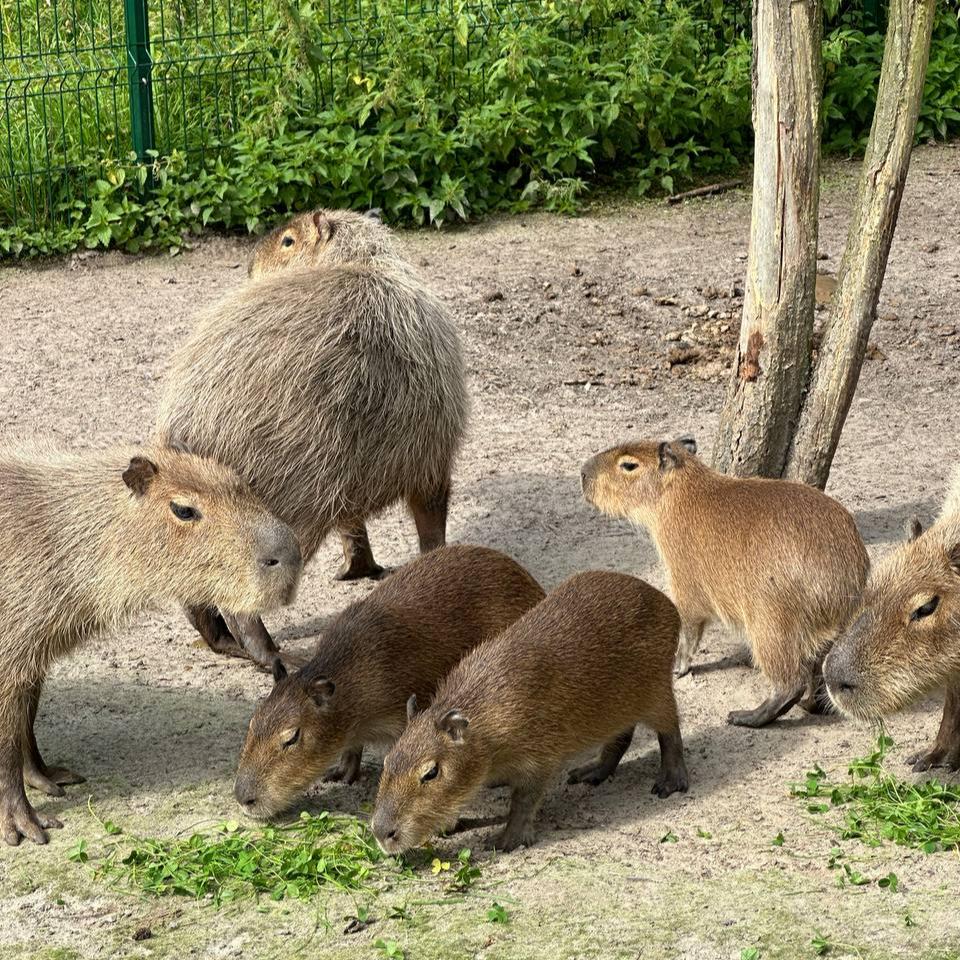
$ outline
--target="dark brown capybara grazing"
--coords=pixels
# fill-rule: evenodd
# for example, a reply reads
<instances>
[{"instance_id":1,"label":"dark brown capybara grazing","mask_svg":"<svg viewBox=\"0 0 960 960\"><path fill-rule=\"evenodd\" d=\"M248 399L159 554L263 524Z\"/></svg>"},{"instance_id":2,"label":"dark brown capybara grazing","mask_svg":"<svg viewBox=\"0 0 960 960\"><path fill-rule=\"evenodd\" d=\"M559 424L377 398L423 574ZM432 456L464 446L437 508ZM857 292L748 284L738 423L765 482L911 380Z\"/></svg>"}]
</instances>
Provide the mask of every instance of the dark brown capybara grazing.
<instances>
[{"instance_id":1,"label":"dark brown capybara grazing","mask_svg":"<svg viewBox=\"0 0 960 960\"><path fill-rule=\"evenodd\" d=\"M345 211L319 210L298 216L260 241L254 253L250 282L204 315L170 362L156 424L159 438L228 464L240 473L273 513L293 528L307 562L332 530L340 532L344 550L343 580L378 575L364 521L400 500L408 504L416 523L422 553L444 544L451 470L467 420L468 402L459 334L447 311L397 251L390 231L374 218ZM192 609L190 619L215 651L249 657L269 668L278 651L259 617L236 617L234 610Z\"/></svg>"},{"instance_id":2,"label":"dark brown capybara grazing","mask_svg":"<svg viewBox=\"0 0 960 960\"><path fill-rule=\"evenodd\" d=\"M326 628L309 663L290 676L278 660L273 691L255 710L242 751L235 788L236 799L249 815L268 818L285 810L340 757L340 765L328 772L327 779L353 783L359 774L364 746L393 744L404 728L407 703L412 694L426 704L440 681L470 649L506 628L545 597L542 589L523 567L502 553L484 547L459 545L437 549L406 565L374 589L366 598L349 606Z\"/></svg>"},{"instance_id":3,"label":"dark brown capybara grazing","mask_svg":"<svg viewBox=\"0 0 960 960\"><path fill-rule=\"evenodd\" d=\"M3 588L0 592L0 834L13 846L23 837L46 843L45 829L62 825L56 818L37 814L26 798L24 782L54 796L63 796L62 784L83 781L68 770L46 766L38 750L32 726L48 667L87 639L119 627L144 608L164 602L224 606L241 612L275 608L292 600L301 570L301 552L291 529L272 516L231 468L172 449L116 449L90 455L69 455L39 444L0 452L0 564L3 570Z\"/></svg>"},{"instance_id":4,"label":"dark brown capybara grazing","mask_svg":"<svg viewBox=\"0 0 960 960\"><path fill-rule=\"evenodd\" d=\"M673 668L681 619L667 596L635 577L609 572L586 572L568 579L516 623L470 652L440 685L430 706L418 713L413 701L408 726L386 757L371 824L381 848L392 854L423 844L436 833L454 825L461 810L486 783L506 783L513 789L506 826L493 845L507 851L533 843L535 818L548 785L572 756L595 745L603 745L598 760L570 772L570 781L598 784L612 776L640 723L657 731L662 763L652 791L661 797L687 789L688 782L673 686Z\"/></svg>"},{"instance_id":5,"label":"dark brown capybara grazing","mask_svg":"<svg viewBox=\"0 0 960 960\"><path fill-rule=\"evenodd\" d=\"M718 621L747 635L755 662L774 687L769 698L755 709L729 712L728 722L755 728L770 723L801 701L806 709L815 709L820 666L827 649L850 620L869 568L868 556L852 517L841 505L812 486L782 480L729 477L710 469L696 456L696 442L686 439L674 442L628 442L601 452L582 466L582 485L585 498L605 513L630 520L648 529L669 576L671 593L683 620L677 675L687 674L706 624Z\"/></svg>"}]
</instances>

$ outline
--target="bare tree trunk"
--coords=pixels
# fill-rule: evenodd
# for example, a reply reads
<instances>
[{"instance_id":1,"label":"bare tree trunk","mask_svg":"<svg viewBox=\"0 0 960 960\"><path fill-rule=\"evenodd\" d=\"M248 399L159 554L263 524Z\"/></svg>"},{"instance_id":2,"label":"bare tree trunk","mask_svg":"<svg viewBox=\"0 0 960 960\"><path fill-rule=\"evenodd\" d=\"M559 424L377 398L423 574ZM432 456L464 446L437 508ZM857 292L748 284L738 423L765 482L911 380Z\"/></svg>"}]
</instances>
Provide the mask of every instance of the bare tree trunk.
<instances>
[{"instance_id":1,"label":"bare tree trunk","mask_svg":"<svg viewBox=\"0 0 960 960\"><path fill-rule=\"evenodd\" d=\"M891 0L883 63L874 118L863 165L858 196L819 357L803 405L800 421L790 450L785 475L824 488L838 442L855 391L873 323L894 232L915 133L929 55L936 0Z\"/></svg>"},{"instance_id":2,"label":"bare tree trunk","mask_svg":"<svg viewBox=\"0 0 960 960\"><path fill-rule=\"evenodd\" d=\"M822 16L820 0L753 0L753 119L755 142L752 222L739 349L719 427L714 460L716 468L740 475L781 475L808 378L813 319L816 266L819 187Z\"/></svg>"}]
</instances>

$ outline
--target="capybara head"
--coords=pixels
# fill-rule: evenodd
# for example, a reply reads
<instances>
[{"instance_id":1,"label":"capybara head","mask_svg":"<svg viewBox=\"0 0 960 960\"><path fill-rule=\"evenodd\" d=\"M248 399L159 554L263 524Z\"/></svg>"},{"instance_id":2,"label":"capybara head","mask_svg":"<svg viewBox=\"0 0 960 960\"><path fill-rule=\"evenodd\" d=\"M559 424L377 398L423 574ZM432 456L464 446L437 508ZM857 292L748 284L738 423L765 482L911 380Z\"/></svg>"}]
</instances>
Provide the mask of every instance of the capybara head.
<instances>
[{"instance_id":1,"label":"capybara head","mask_svg":"<svg viewBox=\"0 0 960 960\"><path fill-rule=\"evenodd\" d=\"M941 520L924 533L918 520L910 522L907 541L872 568L854 622L834 645L824 662L823 674L831 700L843 712L864 719L875 719L904 706L960 672L960 522Z\"/></svg>"},{"instance_id":2,"label":"capybara head","mask_svg":"<svg viewBox=\"0 0 960 960\"><path fill-rule=\"evenodd\" d=\"M461 808L483 785L487 766L472 739L468 718L459 710L432 706L418 714L415 696L411 697L408 706L408 726L385 758L371 823L372 830L381 848L388 854L395 854L421 845L437 833L453 825Z\"/></svg>"},{"instance_id":3,"label":"capybara head","mask_svg":"<svg viewBox=\"0 0 960 960\"><path fill-rule=\"evenodd\" d=\"M128 490L143 566L142 576L154 585L156 593L189 606L215 606L238 614L263 612L292 601L302 566L300 549L291 529L271 515L243 481L228 467L179 449L161 447L132 457L121 477Z\"/></svg>"},{"instance_id":4,"label":"capybara head","mask_svg":"<svg viewBox=\"0 0 960 960\"><path fill-rule=\"evenodd\" d=\"M696 456L696 442L691 438L682 438L672 442L629 442L607 449L588 460L581 469L581 484L585 499L606 514L629 519L639 523L647 522L656 511L657 503L665 487L690 458Z\"/></svg>"},{"instance_id":5,"label":"capybara head","mask_svg":"<svg viewBox=\"0 0 960 960\"><path fill-rule=\"evenodd\" d=\"M267 698L258 705L250 723L241 754L235 786L235 797L246 813L257 818L270 818L287 810L337 759L346 741L345 721L338 716L337 703L338 693L335 683L327 677L310 676L304 669L290 676L281 662L276 660L273 671L275 684Z\"/></svg>"},{"instance_id":6,"label":"capybara head","mask_svg":"<svg viewBox=\"0 0 960 960\"><path fill-rule=\"evenodd\" d=\"M393 248L389 230L381 223L378 212L373 210L363 214L345 210L318 209L295 217L263 237L255 246L248 272L250 277L254 279L291 268L307 268L336 263L367 261Z\"/></svg>"}]
</instances>

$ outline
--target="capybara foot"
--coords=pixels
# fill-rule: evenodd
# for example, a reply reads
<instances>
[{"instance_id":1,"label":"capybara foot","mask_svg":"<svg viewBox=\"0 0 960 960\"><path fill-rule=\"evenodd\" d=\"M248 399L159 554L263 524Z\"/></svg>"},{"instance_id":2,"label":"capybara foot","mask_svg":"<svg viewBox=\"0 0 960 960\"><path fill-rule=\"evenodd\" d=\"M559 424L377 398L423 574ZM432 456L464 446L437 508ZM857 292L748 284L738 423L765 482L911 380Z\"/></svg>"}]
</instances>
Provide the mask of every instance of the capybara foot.
<instances>
[{"instance_id":1,"label":"capybara foot","mask_svg":"<svg viewBox=\"0 0 960 960\"><path fill-rule=\"evenodd\" d=\"M679 679L689 674L692 669L692 664L688 661L681 661L683 660L677 662L674 671L675 678Z\"/></svg>"},{"instance_id":2,"label":"capybara foot","mask_svg":"<svg viewBox=\"0 0 960 960\"><path fill-rule=\"evenodd\" d=\"M745 710L731 711L728 715L727 720L728 724L747 727L756 728L762 727L771 721L757 708L756 710Z\"/></svg>"},{"instance_id":3,"label":"capybara foot","mask_svg":"<svg viewBox=\"0 0 960 960\"><path fill-rule=\"evenodd\" d=\"M597 761L571 770L568 775L568 784L586 783L593 786L598 786L612 776L616 768L615 764L611 769L610 765L601 761Z\"/></svg>"},{"instance_id":4,"label":"capybara foot","mask_svg":"<svg viewBox=\"0 0 960 960\"><path fill-rule=\"evenodd\" d=\"M12 846L18 845L23 837L40 844L45 844L49 841L45 830L63 827L62 822L55 818L38 814L30 805L22 791L19 795L9 796L9 794L0 801L0 831L5 842Z\"/></svg>"},{"instance_id":5,"label":"capybara foot","mask_svg":"<svg viewBox=\"0 0 960 960\"><path fill-rule=\"evenodd\" d=\"M360 777L362 754L358 751L344 754L338 764L327 771L323 778L325 782L341 782L347 785L353 785Z\"/></svg>"},{"instance_id":6,"label":"capybara foot","mask_svg":"<svg viewBox=\"0 0 960 960\"><path fill-rule=\"evenodd\" d=\"M951 770L960 769L960 747L949 749L935 746L929 751L921 751L909 757L907 761L915 772L923 772L936 767L945 767Z\"/></svg>"},{"instance_id":7,"label":"capybara foot","mask_svg":"<svg viewBox=\"0 0 960 960\"><path fill-rule=\"evenodd\" d=\"M488 844L488 848L506 852L510 852L522 846L531 847L535 841L535 832L531 826L515 827L509 824L504 830L494 836Z\"/></svg>"},{"instance_id":8,"label":"capybara foot","mask_svg":"<svg viewBox=\"0 0 960 960\"><path fill-rule=\"evenodd\" d=\"M23 771L24 782L30 787L39 790L52 797L61 797L66 796L62 786L84 783L86 778L81 775L62 767L47 767L39 768L32 764L26 764Z\"/></svg>"},{"instance_id":9,"label":"capybara foot","mask_svg":"<svg viewBox=\"0 0 960 960\"><path fill-rule=\"evenodd\" d=\"M343 563L335 577L336 580L345 582L367 578L375 580L383 579L387 571L381 566L373 561L359 560L355 559Z\"/></svg>"},{"instance_id":10,"label":"capybara foot","mask_svg":"<svg viewBox=\"0 0 960 960\"><path fill-rule=\"evenodd\" d=\"M686 793L689 785L688 775L685 766L669 770L661 770L650 791L662 799L667 797L676 792Z\"/></svg>"}]
</instances>

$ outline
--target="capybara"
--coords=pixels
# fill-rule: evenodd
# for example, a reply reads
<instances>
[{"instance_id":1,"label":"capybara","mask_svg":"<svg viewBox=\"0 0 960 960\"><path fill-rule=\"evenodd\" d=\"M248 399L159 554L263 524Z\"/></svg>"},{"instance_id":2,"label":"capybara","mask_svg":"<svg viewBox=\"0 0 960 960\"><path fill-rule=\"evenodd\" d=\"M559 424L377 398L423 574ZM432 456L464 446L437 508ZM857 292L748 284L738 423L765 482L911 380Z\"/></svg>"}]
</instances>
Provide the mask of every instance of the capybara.
<instances>
[{"instance_id":1,"label":"capybara","mask_svg":"<svg viewBox=\"0 0 960 960\"><path fill-rule=\"evenodd\" d=\"M751 644L754 660L774 687L771 696L755 709L730 712L729 723L754 727L770 723L808 695L805 707L816 710L817 679L825 652L850 619L868 572L868 555L851 516L840 504L811 486L782 480L727 477L707 467L696 455L696 444L691 438L673 442L628 442L601 452L584 464L581 479L585 498L606 514L626 518L648 529L668 573L672 595L682 618L682 637L676 673L687 674L706 624L716 621L745 633Z\"/></svg>"},{"instance_id":2,"label":"capybara","mask_svg":"<svg viewBox=\"0 0 960 960\"><path fill-rule=\"evenodd\" d=\"M285 810L340 757L340 765L328 772L327 780L356 781L365 744L392 745L405 727L407 700L413 695L426 704L439 682L471 648L497 634L544 598L544 591L519 564L500 552L480 546L442 547L406 565L378 586L364 599L349 606L326 627L309 664L290 676L278 659L275 672L276 686L254 713L243 748L235 788L235 796L246 813L267 818Z\"/></svg>"},{"instance_id":3,"label":"capybara","mask_svg":"<svg viewBox=\"0 0 960 960\"><path fill-rule=\"evenodd\" d=\"M393 854L422 844L437 832L454 824L461 809L486 783L507 783L512 789L507 824L493 844L506 851L534 842L533 823L547 787L571 757L595 745L603 744L598 759L571 772L568 780L596 785L611 777L630 743L637 722L653 728L658 734L662 764L652 790L661 797L687 789L688 782L673 686L672 670L681 619L668 597L634 577L612 572L587 572L568 579L529 612L497 636L473 648L440 685L430 706L418 713L412 701L408 726L386 757L371 825L383 850Z\"/></svg>"},{"instance_id":4,"label":"capybara","mask_svg":"<svg viewBox=\"0 0 960 960\"><path fill-rule=\"evenodd\" d=\"M932 747L909 758L917 772L939 766L960 769L960 474L958 470L938 520L924 532L918 519L908 524L908 540L877 563L871 571L853 623L833 647L824 663L824 679L832 701L842 712L870 721L899 709L939 686L946 686L946 698L938 735Z\"/></svg>"},{"instance_id":5,"label":"capybara","mask_svg":"<svg viewBox=\"0 0 960 960\"><path fill-rule=\"evenodd\" d=\"M43 844L46 828L62 826L54 817L38 815L26 798L23 781L55 796L64 794L60 785L83 779L42 762L33 734L33 723L47 668L87 639L120 626L144 608L164 601L225 607L242 612L274 608L290 601L298 583L302 557L292 530L270 514L231 468L172 449L115 449L87 455L70 455L38 443L0 452L0 564L3 570L3 588L0 592L0 830L6 843L16 845L23 836Z\"/></svg>"},{"instance_id":6,"label":"capybara","mask_svg":"<svg viewBox=\"0 0 960 960\"><path fill-rule=\"evenodd\" d=\"M234 467L251 485L270 510L294 530L308 561L332 529L340 532L346 557L340 576L345 579L382 574L371 553L364 520L402 499L412 509L422 553L444 544L451 466L465 428L468 405L459 335L446 309L398 254L389 231L374 218L342 211L319 210L299 216L261 241L255 250L249 283L203 316L183 346L174 353L165 382L156 428L161 442L174 443ZM191 610L191 619L214 650L248 656L268 667L278 652L259 617L223 619L215 610Z\"/></svg>"}]
</instances>

